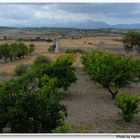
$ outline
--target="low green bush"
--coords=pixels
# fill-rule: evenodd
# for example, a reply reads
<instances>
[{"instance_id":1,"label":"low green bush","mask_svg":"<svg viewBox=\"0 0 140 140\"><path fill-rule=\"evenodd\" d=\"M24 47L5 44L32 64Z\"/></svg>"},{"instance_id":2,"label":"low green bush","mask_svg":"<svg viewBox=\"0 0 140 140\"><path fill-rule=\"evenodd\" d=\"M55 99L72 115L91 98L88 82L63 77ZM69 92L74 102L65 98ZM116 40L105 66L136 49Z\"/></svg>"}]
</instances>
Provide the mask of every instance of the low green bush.
<instances>
[{"instance_id":1,"label":"low green bush","mask_svg":"<svg viewBox=\"0 0 140 140\"><path fill-rule=\"evenodd\" d=\"M68 125L64 124L63 125L56 128L57 129L52 130L52 133L70 133L71 131L70 127Z\"/></svg>"},{"instance_id":2,"label":"low green bush","mask_svg":"<svg viewBox=\"0 0 140 140\"><path fill-rule=\"evenodd\" d=\"M122 112L120 114L126 122L128 122L132 121L132 118L133 120L135 114L137 114L140 110L138 108L138 104L140 100L140 98L136 97L138 96L127 95L123 93L119 92L116 97L116 105L120 108Z\"/></svg>"},{"instance_id":3,"label":"low green bush","mask_svg":"<svg viewBox=\"0 0 140 140\"><path fill-rule=\"evenodd\" d=\"M36 67L43 64L50 64L51 62L51 61L48 57L39 55L35 60L33 64L34 67Z\"/></svg>"},{"instance_id":4,"label":"low green bush","mask_svg":"<svg viewBox=\"0 0 140 140\"><path fill-rule=\"evenodd\" d=\"M20 76L26 73L27 73L27 72L29 69L29 65L27 64L20 64L16 66L15 70L15 74L16 76Z\"/></svg>"}]
</instances>

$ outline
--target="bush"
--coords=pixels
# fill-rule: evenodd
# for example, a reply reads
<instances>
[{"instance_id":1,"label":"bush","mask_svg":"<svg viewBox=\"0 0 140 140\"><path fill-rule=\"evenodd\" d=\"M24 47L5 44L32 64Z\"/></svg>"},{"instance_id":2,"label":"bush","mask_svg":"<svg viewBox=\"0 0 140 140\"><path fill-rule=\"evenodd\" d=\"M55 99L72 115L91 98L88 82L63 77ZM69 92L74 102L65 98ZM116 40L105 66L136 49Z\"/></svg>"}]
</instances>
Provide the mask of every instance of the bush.
<instances>
[{"instance_id":1,"label":"bush","mask_svg":"<svg viewBox=\"0 0 140 140\"><path fill-rule=\"evenodd\" d=\"M41 56L38 56L35 60L33 64L34 67L36 67L43 64L50 64L51 62L51 60L47 57L43 56L39 55Z\"/></svg>"},{"instance_id":2,"label":"bush","mask_svg":"<svg viewBox=\"0 0 140 140\"><path fill-rule=\"evenodd\" d=\"M16 76L20 76L28 72L29 68L29 65L25 64L20 64L16 66L15 70L15 74Z\"/></svg>"},{"instance_id":3,"label":"bush","mask_svg":"<svg viewBox=\"0 0 140 140\"><path fill-rule=\"evenodd\" d=\"M54 40L50 39L46 39L47 42L52 42Z\"/></svg>"},{"instance_id":4,"label":"bush","mask_svg":"<svg viewBox=\"0 0 140 140\"><path fill-rule=\"evenodd\" d=\"M65 53L61 55L57 58L56 62L61 61L66 61L71 64L69 65L72 65L76 60L76 55L74 54L69 54Z\"/></svg>"},{"instance_id":5,"label":"bush","mask_svg":"<svg viewBox=\"0 0 140 140\"><path fill-rule=\"evenodd\" d=\"M140 98L136 97L137 96L132 96L124 94L120 92L116 97L116 105L120 108L122 112L120 114L124 119L126 122L130 122L134 117L134 115L138 113L140 110L138 108L138 104L140 100Z\"/></svg>"},{"instance_id":6,"label":"bush","mask_svg":"<svg viewBox=\"0 0 140 140\"><path fill-rule=\"evenodd\" d=\"M78 48L74 49L68 49L67 48L66 53L84 53L84 51Z\"/></svg>"},{"instance_id":7,"label":"bush","mask_svg":"<svg viewBox=\"0 0 140 140\"><path fill-rule=\"evenodd\" d=\"M85 65L85 70L87 71L91 78L91 79L95 81L101 85L105 88L111 93L112 97L112 99L114 99L120 88L125 87L133 82L135 82L138 80L138 76L140 65L139 60L137 60L131 57L125 57L117 55L112 53L108 53L103 51L97 50L97 51L90 53L85 54L82 56L84 67Z\"/></svg>"},{"instance_id":8,"label":"bush","mask_svg":"<svg viewBox=\"0 0 140 140\"><path fill-rule=\"evenodd\" d=\"M52 130L52 133L70 133L71 131L70 127L68 125L64 124L63 125L56 128L57 129Z\"/></svg>"},{"instance_id":9,"label":"bush","mask_svg":"<svg viewBox=\"0 0 140 140\"><path fill-rule=\"evenodd\" d=\"M54 44L52 45L48 48L49 53L50 52L54 52L56 47L56 45Z\"/></svg>"}]
</instances>

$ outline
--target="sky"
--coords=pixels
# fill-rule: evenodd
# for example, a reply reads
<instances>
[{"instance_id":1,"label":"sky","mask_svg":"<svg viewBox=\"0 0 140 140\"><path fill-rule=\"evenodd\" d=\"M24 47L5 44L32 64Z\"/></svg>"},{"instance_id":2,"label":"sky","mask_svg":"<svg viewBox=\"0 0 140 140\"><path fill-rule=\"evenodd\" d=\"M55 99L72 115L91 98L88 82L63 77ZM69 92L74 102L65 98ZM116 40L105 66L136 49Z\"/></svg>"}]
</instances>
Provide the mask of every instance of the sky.
<instances>
[{"instance_id":1,"label":"sky","mask_svg":"<svg viewBox=\"0 0 140 140\"><path fill-rule=\"evenodd\" d=\"M124 3L117 4L113 3L113 4L109 3L103 4L105 3L87 4L57 4L49 4L45 3L47 4L0 4L0 26L29 27L57 27L62 26L69 25L72 23L80 23L93 21L99 21L104 22L111 25L118 24L127 24L140 23L140 3L131 4L127 3L123 4Z\"/></svg>"}]
</instances>

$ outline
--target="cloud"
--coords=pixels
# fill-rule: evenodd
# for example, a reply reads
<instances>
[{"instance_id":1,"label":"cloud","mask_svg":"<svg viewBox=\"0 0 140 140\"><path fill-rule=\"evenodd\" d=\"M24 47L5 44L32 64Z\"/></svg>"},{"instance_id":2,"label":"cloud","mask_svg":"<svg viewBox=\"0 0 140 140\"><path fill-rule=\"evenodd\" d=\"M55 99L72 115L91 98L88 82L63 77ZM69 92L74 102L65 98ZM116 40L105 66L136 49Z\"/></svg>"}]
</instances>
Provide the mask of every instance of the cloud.
<instances>
[{"instance_id":1,"label":"cloud","mask_svg":"<svg viewBox=\"0 0 140 140\"><path fill-rule=\"evenodd\" d=\"M83 13L74 13L67 11L59 9L55 7L55 8L51 6L45 6L40 10L35 10L34 13L34 18L37 19L43 19L50 22L58 22L58 23L62 22L60 23L65 22L63 23L72 22L83 22L88 20L92 20L92 16L89 15L91 14Z\"/></svg>"},{"instance_id":2,"label":"cloud","mask_svg":"<svg viewBox=\"0 0 140 140\"><path fill-rule=\"evenodd\" d=\"M136 23L140 23L140 15L139 17L140 11L140 4L128 4L130 3L122 4L110 4L112 3L106 4L102 3L100 4L0 4L0 26L52 26L61 26L75 22L76 23L80 23L88 21L100 21L105 22L109 24L114 24L129 23L127 24Z\"/></svg>"}]
</instances>

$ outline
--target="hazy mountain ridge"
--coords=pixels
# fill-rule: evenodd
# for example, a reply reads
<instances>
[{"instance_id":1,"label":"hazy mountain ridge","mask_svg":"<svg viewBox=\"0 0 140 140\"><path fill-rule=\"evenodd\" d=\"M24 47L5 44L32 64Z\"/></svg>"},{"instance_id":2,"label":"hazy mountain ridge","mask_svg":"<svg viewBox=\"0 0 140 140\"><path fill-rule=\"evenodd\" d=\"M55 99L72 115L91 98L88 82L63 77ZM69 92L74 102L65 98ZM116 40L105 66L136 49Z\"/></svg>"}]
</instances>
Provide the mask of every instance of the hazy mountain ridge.
<instances>
[{"instance_id":1,"label":"hazy mountain ridge","mask_svg":"<svg viewBox=\"0 0 140 140\"><path fill-rule=\"evenodd\" d=\"M30 26L28 27L12 27L4 26L0 26L0 29L8 29L23 28L73 28L88 29L97 29L106 28L121 29L140 29L140 23L130 24L119 24L111 25L101 21L87 21L83 22L80 22L68 23L61 25L62 24L57 25L53 25L46 27L42 25L43 26L37 27L39 26L35 27Z\"/></svg>"}]
</instances>

